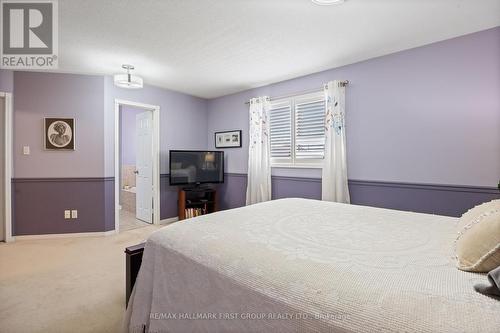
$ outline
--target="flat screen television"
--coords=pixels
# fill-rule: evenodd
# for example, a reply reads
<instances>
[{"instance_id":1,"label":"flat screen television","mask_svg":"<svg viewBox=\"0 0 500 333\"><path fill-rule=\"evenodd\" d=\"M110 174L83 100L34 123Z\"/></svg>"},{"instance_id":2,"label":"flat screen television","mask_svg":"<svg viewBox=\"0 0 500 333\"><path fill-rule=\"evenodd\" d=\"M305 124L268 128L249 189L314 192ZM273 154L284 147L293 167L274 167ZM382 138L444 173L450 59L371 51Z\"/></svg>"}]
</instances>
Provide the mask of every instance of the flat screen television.
<instances>
[{"instance_id":1,"label":"flat screen television","mask_svg":"<svg viewBox=\"0 0 500 333\"><path fill-rule=\"evenodd\" d=\"M195 185L211 183L224 183L224 151L203 151L181 150L170 150L169 156L170 176L170 185Z\"/></svg>"}]
</instances>

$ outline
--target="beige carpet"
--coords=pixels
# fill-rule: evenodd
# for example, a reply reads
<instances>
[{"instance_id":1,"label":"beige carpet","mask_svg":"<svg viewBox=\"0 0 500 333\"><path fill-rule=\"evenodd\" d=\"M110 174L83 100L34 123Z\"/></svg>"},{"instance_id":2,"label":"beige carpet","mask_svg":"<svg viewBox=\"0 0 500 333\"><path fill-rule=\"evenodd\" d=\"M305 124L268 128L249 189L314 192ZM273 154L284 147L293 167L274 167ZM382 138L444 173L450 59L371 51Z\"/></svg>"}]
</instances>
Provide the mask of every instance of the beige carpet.
<instances>
[{"instance_id":1,"label":"beige carpet","mask_svg":"<svg viewBox=\"0 0 500 333\"><path fill-rule=\"evenodd\" d=\"M151 226L129 230L113 236L35 240L23 240L8 244L0 243L0 332L68 332L72 333L83 332L119 332L125 308L125 247L139 243L160 227Z\"/></svg>"},{"instance_id":2,"label":"beige carpet","mask_svg":"<svg viewBox=\"0 0 500 333\"><path fill-rule=\"evenodd\" d=\"M148 225L148 223L136 219L135 213L130 212L125 210L120 210L120 220L119 218L120 224L120 232L124 231L133 230L131 229L141 228Z\"/></svg>"}]
</instances>

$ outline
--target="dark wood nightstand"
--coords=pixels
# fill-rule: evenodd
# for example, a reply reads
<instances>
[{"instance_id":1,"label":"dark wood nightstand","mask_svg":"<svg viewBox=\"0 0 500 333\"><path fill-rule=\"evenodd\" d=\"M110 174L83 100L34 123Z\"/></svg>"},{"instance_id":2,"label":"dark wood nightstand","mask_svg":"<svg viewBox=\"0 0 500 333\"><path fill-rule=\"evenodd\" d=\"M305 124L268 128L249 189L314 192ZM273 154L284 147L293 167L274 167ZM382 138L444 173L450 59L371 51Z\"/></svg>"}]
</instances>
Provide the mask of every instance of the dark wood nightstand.
<instances>
[{"instance_id":1,"label":"dark wood nightstand","mask_svg":"<svg viewBox=\"0 0 500 333\"><path fill-rule=\"evenodd\" d=\"M125 248L126 260L126 304L128 307L128 302L136 280L142 261L143 254L145 245L145 242L140 244L135 245Z\"/></svg>"}]
</instances>

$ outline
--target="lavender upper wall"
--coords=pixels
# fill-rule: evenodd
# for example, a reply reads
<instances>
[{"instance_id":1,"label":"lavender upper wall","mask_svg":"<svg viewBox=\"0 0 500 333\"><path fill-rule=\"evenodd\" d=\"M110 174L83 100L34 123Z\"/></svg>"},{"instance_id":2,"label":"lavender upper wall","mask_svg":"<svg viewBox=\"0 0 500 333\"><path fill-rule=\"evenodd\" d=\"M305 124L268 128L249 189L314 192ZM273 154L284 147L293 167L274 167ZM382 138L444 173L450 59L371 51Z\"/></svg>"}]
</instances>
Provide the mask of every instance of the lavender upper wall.
<instances>
[{"instance_id":1,"label":"lavender upper wall","mask_svg":"<svg viewBox=\"0 0 500 333\"><path fill-rule=\"evenodd\" d=\"M104 80L102 76L98 76L63 74L28 72L14 72L14 143L13 147L14 163L14 177L18 178L85 177L104 177ZM62 117L75 118L76 151L50 151L44 150L43 141L43 117ZM22 151L25 145L30 146L31 155L23 155Z\"/></svg>"},{"instance_id":2,"label":"lavender upper wall","mask_svg":"<svg viewBox=\"0 0 500 333\"><path fill-rule=\"evenodd\" d=\"M188 95L147 85L141 90L129 90L115 87L111 77L105 77L105 120L106 124L105 131L105 176L114 176L114 132L113 128L114 118L114 99L119 99L160 106L160 170L162 174L168 172L168 150L173 149L207 149L206 137L208 116L206 100Z\"/></svg>"},{"instance_id":3,"label":"lavender upper wall","mask_svg":"<svg viewBox=\"0 0 500 333\"><path fill-rule=\"evenodd\" d=\"M0 69L0 92L13 92L14 82L13 83L14 72L10 70Z\"/></svg>"},{"instance_id":4,"label":"lavender upper wall","mask_svg":"<svg viewBox=\"0 0 500 333\"><path fill-rule=\"evenodd\" d=\"M140 90L128 90L115 87L111 77L65 74L26 72L15 72L13 82L15 86L14 103L14 176L18 178L71 177L108 177L114 175L113 161L114 157L114 98L160 106L160 128L161 172L165 174L168 170L168 150L172 148L181 149L206 149L207 117L207 100L155 87L147 86ZM74 117L76 121L76 151L54 152L43 150L43 118L48 116ZM22 155L22 148L25 144L31 147L31 155ZM2 83L12 72L6 74L2 71Z\"/></svg>"},{"instance_id":5,"label":"lavender upper wall","mask_svg":"<svg viewBox=\"0 0 500 333\"><path fill-rule=\"evenodd\" d=\"M496 186L500 176L500 27L358 63L275 84L211 100L208 104L208 136L209 148L214 148L213 137L214 131L221 130L243 129L243 149L227 149L227 172L247 173L248 126L248 106L244 104L249 98L264 95L275 96L319 88L327 81L344 78L351 82L346 92L346 125L348 156L348 175L350 179L483 186ZM283 170L273 170L274 174L287 176L294 175L316 177L320 174L318 170Z\"/></svg>"},{"instance_id":6,"label":"lavender upper wall","mask_svg":"<svg viewBox=\"0 0 500 333\"><path fill-rule=\"evenodd\" d=\"M120 149L121 165L135 165L136 161L136 116L140 113L144 112L144 110L132 107L126 106L122 106L120 114L120 134L121 138L120 143Z\"/></svg>"}]
</instances>

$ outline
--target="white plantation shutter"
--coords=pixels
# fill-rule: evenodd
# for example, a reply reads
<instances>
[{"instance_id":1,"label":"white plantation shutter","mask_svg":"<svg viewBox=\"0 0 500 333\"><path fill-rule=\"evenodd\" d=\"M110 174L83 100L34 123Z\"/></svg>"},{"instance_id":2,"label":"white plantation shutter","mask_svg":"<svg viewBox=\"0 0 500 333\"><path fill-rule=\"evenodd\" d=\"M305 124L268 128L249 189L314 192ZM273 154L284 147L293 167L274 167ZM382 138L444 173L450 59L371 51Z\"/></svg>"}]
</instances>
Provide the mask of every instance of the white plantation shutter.
<instances>
[{"instance_id":1,"label":"white plantation shutter","mask_svg":"<svg viewBox=\"0 0 500 333\"><path fill-rule=\"evenodd\" d=\"M271 163L276 166L304 166L308 167L313 166L320 166L324 157L325 141L325 101L323 92L309 94L291 97L278 100L271 103L270 116L270 145Z\"/></svg>"},{"instance_id":2,"label":"white plantation shutter","mask_svg":"<svg viewBox=\"0 0 500 333\"><path fill-rule=\"evenodd\" d=\"M302 101L297 100L295 106L295 157L297 160L302 159L321 159L324 157L325 135L325 103L324 99L312 99L314 100Z\"/></svg>"},{"instance_id":3,"label":"white plantation shutter","mask_svg":"<svg viewBox=\"0 0 500 333\"><path fill-rule=\"evenodd\" d=\"M271 105L270 116L270 145L271 157L272 159L289 160L292 156L292 116L291 105L287 100L286 102L274 103Z\"/></svg>"}]
</instances>

